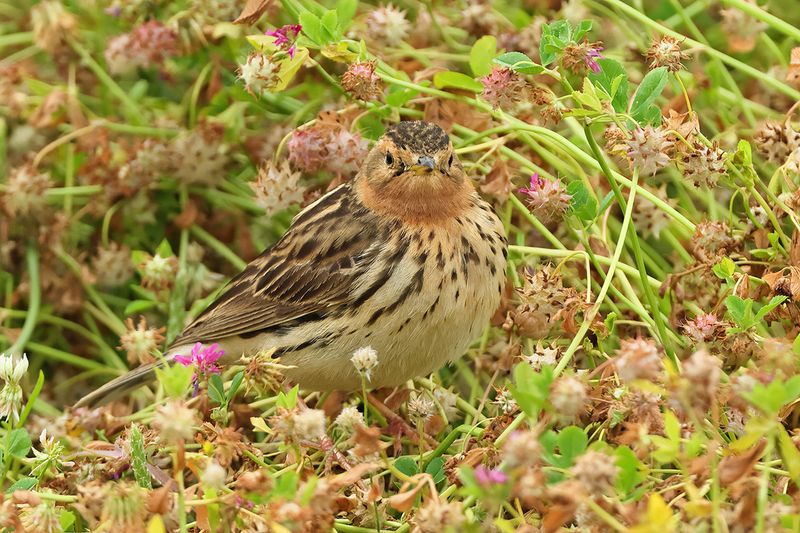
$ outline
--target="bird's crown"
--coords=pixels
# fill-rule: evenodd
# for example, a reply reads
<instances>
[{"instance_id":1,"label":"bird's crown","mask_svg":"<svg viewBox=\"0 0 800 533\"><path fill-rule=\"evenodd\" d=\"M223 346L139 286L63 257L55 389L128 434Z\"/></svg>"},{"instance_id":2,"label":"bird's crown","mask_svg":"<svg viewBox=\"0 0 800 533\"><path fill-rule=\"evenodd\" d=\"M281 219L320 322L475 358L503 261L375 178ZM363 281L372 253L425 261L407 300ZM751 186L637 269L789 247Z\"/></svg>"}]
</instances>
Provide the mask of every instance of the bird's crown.
<instances>
[{"instance_id":1,"label":"bird's crown","mask_svg":"<svg viewBox=\"0 0 800 533\"><path fill-rule=\"evenodd\" d=\"M447 148L450 142L449 137L445 131L437 125L429 122L421 121L403 121L386 129L385 137L392 141L398 148L408 150L414 153L423 154L431 154Z\"/></svg>"}]
</instances>

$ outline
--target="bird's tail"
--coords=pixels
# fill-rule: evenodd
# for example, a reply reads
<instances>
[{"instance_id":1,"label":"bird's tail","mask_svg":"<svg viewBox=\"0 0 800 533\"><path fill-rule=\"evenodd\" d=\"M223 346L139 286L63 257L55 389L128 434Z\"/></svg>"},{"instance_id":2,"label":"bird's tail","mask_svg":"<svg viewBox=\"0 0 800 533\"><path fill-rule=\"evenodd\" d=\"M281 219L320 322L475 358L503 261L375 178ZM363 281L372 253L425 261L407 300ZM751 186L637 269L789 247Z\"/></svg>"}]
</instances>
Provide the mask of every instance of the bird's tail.
<instances>
[{"instance_id":1,"label":"bird's tail","mask_svg":"<svg viewBox=\"0 0 800 533\"><path fill-rule=\"evenodd\" d=\"M142 365L111 381L85 396L76 403L74 407L90 407L105 404L117 398L121 397L145 384L152 382L155 378L155 369L165 366L165 359L157 362Z\"/></svg>"}]
</instances>

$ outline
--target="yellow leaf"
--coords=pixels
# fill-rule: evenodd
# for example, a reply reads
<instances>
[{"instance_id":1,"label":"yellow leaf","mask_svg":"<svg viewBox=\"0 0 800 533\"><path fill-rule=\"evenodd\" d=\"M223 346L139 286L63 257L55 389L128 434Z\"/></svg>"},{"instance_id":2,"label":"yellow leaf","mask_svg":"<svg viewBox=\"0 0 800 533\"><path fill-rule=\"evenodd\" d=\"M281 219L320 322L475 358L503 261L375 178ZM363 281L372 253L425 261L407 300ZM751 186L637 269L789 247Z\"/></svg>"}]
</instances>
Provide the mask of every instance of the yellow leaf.
<instances>
[{"instance_id":1,"label":"yellow leaf","mask_svg":"<svg viewBox=\"0 0 800 533\"><path fill-rule=\"evenodd\" d=\"M649 498L647 510L647 520L652 525L659 525L668 526L670 531L672 530L671 524L673 515L669 507L660 495L654 492Z\"/></svg>"},{"instance_id":2,"label":"yellow leaf","mask_svg":"<svg viewBox=\"0 0 800 533\"><path fill-rule=\"evenodd\" d=\"M353 62L358 58L358 54L349 51L347 42L341 42L331 43L322 48L321 52L323 56L336 62L343 63L348 63Z\"/></svg>"},{"instance_id":3,"label":"yellow leaf","mask_svg":"<svg viewBox=\"0 0 800 533\"><path fill-rule=\"evenodd\" d=\"M250 421L254 429L261 432L267 433L271 433L271 431L267 425L264 419L260 417L250 417Z\"/></svg>"},{"instance_id":4,"label":"yellow leaf","mask_svg":"<svg viewBox=\"0 0 800 533\"><path fill-rule=\"evenodd\" d=\"M275 522L270 522L270 531L274 532L275 533L292 533L291 530L280 524Z\"/></svg>"},{"instance_id":5,"label":"yellow leaf","mask_svg":"<svg viewBox=\"0 0 800 533\"><path fill-rule=\"evenodd\" d=\"M149 522L147 528L147 533L166 533L166 529L162 517L159 515L154 515Z\"/></svg>"},{"instance_id":6,"label":"yellow leaf","mask_svg":"<svg viewBox=\"0 0 800 533\"><path fill-rule=\"evenodd\" d=\"M711 502L704 500L697 500L686 504L684 508L687 514L692 518L707 518L711 516L713 509Z\"/></svg>"}]
</instances>

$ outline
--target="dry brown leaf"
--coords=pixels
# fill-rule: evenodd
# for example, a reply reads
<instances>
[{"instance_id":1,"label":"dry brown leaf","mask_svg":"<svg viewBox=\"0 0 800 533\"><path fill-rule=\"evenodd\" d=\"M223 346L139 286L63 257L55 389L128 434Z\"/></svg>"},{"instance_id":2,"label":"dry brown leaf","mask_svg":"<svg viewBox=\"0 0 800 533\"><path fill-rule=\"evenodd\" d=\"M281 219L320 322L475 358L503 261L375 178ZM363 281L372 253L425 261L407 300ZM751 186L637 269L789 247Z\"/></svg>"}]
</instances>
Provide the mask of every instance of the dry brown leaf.
<instances>
[{"instance_id":1,"label":"dry brown leaf","mask_svg":"<svg viewBox=\"0 0 800 533\"><path fill-rule=\"evenodd\" d=\"M355 433L354 437L355 445L353 452L357 457L364 457L371 454L380 452L391 444L380 440L381 431L379 427L366 427L359 424L355 426Z\"/></svg>"},{"instance_id":2,"label":"dry brown leaf","mask_svg":"<svg viewBox=\"0 0 800 533\"><path fill-rule=\"evenodd\" d=\"M376 470L381 466L376 463L361 463L351 468L345 472L337 475L328 481L332 490L338 490L344 487L352 485L357 482L366 474Z\"/></svg>"},{"instance_id":3,"label":"dry brown leaf","mask_svg":"<svg viewBox=\"0 0 800 533\"><path fill-rule=\"evenodd\" d=\"M800 267L800 230L795 229L793 233L791 246L790 249L790 264L793 266Z\"/></svg>"},{"instance_id":4,"label":"dry brown leaf","mask_svg":"<svg viewBox=\"0 0 800 533\"><path fill-rule=\"evenodd\" d=\"M739 480L750 472L755 464L761 456L766 446L766 441L762 440L757 444L744 453L726 456L720 462L718 468L720 481L725 487Z\"/></svg>"},{"instance_id":5,"label":"dry brown leaf","mask_svg":"<svg viewBox=\"0 0 800 533\"><path fill-rule=\"evenodd\" d=\"M800 301L800 268L795 266L791 266L780 270L762 275L762 279L770 288L775 295L782 295L787 297L793 301Z\"/></svg>"},{"instance_id":6,"label":"dry brown leaf","mask_svg":"<svg viewBox=\"0 0 800 533\"><path fill-rule=\"evenodd\" d=\"M791 50L790 63L785 78L786 82L796 88L800 88L800 47L796 47Z\"/></svg>"},{"instance_id":7,"label":"dry brown leaf","mask_svg":"<svg viewBox=\"0 0 800 533\"><path fill-rule=\"evenodd\" d=\"M235 24L254 24L268 8L272 1L273 0L248 0L244 8L240 14L233 22Z\"/></svg>"},{"instance_id":8,"label":"dry brown leaf","mask_svg":"<svg viewBox=\"0 0 800 533\"><path fill-rule=\"evenodd\" d=\"M411 477L409 481L404 482L397 494L386 499L387 503L393 508L401 512L407 512L413 507L416 497L419 493L426 485L430 488L431 494L438 498L432 476L426 473L420 473Z\"/></svg>"}]
</instances>

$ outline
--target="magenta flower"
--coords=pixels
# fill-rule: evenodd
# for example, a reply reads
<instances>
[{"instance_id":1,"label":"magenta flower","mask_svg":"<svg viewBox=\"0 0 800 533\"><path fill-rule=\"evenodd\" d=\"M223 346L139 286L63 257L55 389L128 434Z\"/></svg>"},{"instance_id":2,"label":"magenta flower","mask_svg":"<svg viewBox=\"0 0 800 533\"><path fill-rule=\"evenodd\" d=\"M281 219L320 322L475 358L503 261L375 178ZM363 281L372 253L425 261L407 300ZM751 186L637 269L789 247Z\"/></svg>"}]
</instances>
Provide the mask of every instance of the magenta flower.
<instances>
[{"instance_id":1,"label":"magenta flower","mask_svg":"<svg viewBox=\"0 0 800 533\"><path fill-rule=\"evenodd\" d=\"M602 55L599 53L605 48L597 46L597 47L588 49L584 58L584 60L588 68L592 70L596 74L601 72L601 66L597 63L597 59L602 59Z\"/></svg>"},{"instance_id":2,"label":"magenta flower","mask_svg":"<svg viewBox=\"0 0 800 533\"><path fill-rule=\"evenodd\" d=\"M488 469L483 465L479 465L474 471L475 477L478 483L483 486L489 486L507 483L508 478L507 474L498 469Z\"/></svg>"},{"instance_id":3,"label":"magenta flower","mask_svg":"<svg viewBox=\"0 0 800 533\"><path fill-rule=\"evenodd\" d=\"M293 25L285 25L279 28L272 30L268 30L264 33L275 38L274 43L278 48L286 51L291 58L293 58L296 50L295 41L302 29L301 24L297 24Z\"/></svg>"},{"instance_id":4,"label":"magenta flower","mask_svg":"<svg viewBox=\"0 0 800 533\"><path fill-rule=\"evenodd\" d=\"M179 355L175 356L175 361L185 366L194 366L196 370L193 376L194 395L198 393L200 380L204 379L213 374L219 374L221 371L216 362L224 355L224 350L220 349L217 343L206 346L198 342L193 347L190 356Z\"/></svg>"},{"instance_id":5,"label":"magenta flower","mask_svg":"<svg viewBox=\"0 0 800 533\"><path fill-rule=\"evenodd\" d=\"M538 171L531 176L530 181L530 187L521 187L518 191L522 194L529 195L534 195L544 187L546 183L544 179L539 176Z\"/></svg>"}]
</instances>

